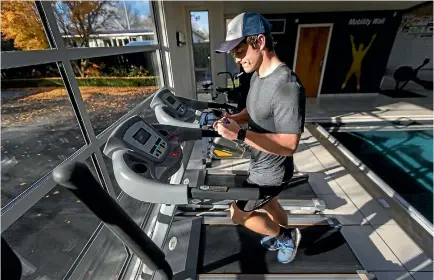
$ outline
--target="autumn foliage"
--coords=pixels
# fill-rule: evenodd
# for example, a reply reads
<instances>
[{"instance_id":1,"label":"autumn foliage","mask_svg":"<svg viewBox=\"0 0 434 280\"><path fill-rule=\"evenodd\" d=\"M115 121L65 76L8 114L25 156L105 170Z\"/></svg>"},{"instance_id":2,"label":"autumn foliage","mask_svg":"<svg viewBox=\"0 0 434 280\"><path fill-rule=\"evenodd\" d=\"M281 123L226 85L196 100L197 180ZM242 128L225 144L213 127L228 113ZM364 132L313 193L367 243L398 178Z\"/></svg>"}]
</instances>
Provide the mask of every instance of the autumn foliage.
<instances>
[{"instance_id":1,"label":"autumn foliage","mask_svg":"<svg viewBox=\"0 0 434 280\"><path fill-rule=\"evenodd\" d=\"M35 50L48 48L48 42L39 16L35 5L33 1L1 1L1 31L5 38L6 39L13 39L15 48L22 50Z\"/></svg>"}]
</instances>

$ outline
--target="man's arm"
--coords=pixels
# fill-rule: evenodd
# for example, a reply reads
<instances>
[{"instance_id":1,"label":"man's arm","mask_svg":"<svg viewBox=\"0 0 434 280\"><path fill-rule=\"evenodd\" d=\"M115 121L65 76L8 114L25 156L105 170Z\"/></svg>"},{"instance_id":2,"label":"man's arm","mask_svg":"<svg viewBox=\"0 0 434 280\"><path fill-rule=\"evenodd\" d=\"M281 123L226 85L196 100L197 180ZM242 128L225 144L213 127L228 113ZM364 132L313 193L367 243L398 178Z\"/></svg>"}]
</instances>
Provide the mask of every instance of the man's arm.
<instances>
[{"instance_id":1,"label":"man's arm","mask_svg":"<svg viewBox=\"0 0 434 280\"><path fill-rule=\"evenodd\" d=\"M228 118L230 118L234 120L239 124L242 125L248 123L248 113L247 108L244 108L240 113L228 116Z\"/></svg>"},{"instance_id":2,"label":"man's arm","mask_svg":"<svg viewBox=\"0 0 434 280\"><path fill-rule=\"evenodd\" d=\"M246 136L244 141L246 144L264 152L284 156L290 156L294 154L297 149L301 134L264 134L256 133L252 131L247 131Z\"/></svg>"}]
</instances>

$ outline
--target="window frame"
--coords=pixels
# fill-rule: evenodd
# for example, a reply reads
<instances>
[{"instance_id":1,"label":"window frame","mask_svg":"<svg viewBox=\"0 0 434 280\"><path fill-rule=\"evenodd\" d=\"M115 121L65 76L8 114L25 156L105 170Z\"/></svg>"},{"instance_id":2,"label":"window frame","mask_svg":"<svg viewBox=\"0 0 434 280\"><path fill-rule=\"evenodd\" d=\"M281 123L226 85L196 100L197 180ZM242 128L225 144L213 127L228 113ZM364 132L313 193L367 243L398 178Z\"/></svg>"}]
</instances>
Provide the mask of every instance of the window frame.
<instances>
[{"instance_id":1,"label":"window frame","mask_svg":"<svg viewBox=\"0 0 434 280\"><path fill-rule=\"evenodd\" d=\"M167 77L172 73L165 73L172 70L167 66L171 64L163 55L161 42L168 36L159 27L161 23L162 5L154 1L149 1L150 13L153 23L154 44L141 46L127 46L72 48L66 47L51 6L51 1L34 1L43 25L51 49L27 51L9 51L1 52L1 69L7 69L52 63L56 63L58 68L80 128L85 141L85 145L63 162L84 161L90 157L96 170L100 183L109 194L116 199L121 199L123 192L116 197L107 168L104 162L103 155L100 148L105 143L112 132L121 122L130 117L141 112L145 107L149 108L152 95L146 99L119 119L98 135L96 135L85 107L77 81L73 71L71 61L81 59L118 55L142 52L156 52L157 66L160 77L160 87L168 85ZM1 233L5 231L42 198L56 186L51 171L10 202L3 206L1 210ZM75 270L87 257L86 252L96 250L92 244L97 244L96 240L101 232L101 223L93 234L81 253L75 261L71 269ZM152 218L147 213L141 226L145 229L151 226ZM136 257L126 248L128 255L122 270ZM70 271L66 277L70 277L74 272ZM150 205L154 208L161 205Z\"/></svg>"}]
</instances>

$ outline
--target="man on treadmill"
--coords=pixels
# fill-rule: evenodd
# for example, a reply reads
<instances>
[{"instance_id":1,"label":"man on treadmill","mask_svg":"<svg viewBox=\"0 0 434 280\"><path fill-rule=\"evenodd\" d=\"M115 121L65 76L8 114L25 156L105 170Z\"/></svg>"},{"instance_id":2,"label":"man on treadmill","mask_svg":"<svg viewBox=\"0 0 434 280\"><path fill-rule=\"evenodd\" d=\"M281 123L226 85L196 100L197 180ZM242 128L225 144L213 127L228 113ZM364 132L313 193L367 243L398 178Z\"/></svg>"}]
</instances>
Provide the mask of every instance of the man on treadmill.
<instances>
[{"instance_id":1,"label":"man on treadmill","mask_svg":"<svg viewBox=\"0 0 434 280\"><path fill-rule=\"evenodd\" d=\"M231 216L233 221L265 236L261 241L262 245L270 250L279 250L277 257L279 262L288 263L294 260L301 238L301 234L298 228L292 230L287 228L287 215L278 201L278 196L286 182L292 178L294 169L293 162L293 157L304 129L306 99L303 86L294 72L284 63L279 60L275 53L270 23L260 14L248 12L237 15L229 24L226 39L215 51L222 53L231 53L247 73L253 73L247 98L246 107L242 112L232 115L226 115L225 120L220 120L213 125L222 137L232 140L241 140L249 146L251 157L248 178L244 185L260 187L266 195L264 199L249 201L236 201L231 206ZM248 129L243 128L239 125L248 123ZM256 212L262 208L266 213Z\"/></svg>"}]
</instances>

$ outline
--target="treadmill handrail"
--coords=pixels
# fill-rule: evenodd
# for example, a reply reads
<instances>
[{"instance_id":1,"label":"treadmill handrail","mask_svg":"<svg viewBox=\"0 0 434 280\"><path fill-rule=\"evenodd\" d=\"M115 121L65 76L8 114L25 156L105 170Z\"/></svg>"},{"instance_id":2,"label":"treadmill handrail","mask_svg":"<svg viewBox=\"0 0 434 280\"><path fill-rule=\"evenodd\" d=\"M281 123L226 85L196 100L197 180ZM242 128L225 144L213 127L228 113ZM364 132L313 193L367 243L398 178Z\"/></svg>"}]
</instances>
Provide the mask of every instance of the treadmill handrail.
<instances>
[{"instance_id":1,"label":"treadmill handrail","mask_svg":"<svg viewBox=\"0 0 434 280\"><path fill-rule=\"evenodd\" d=\"M261 188L246 188L234 187L218 186L214 186L202 185L202 186L191 188L189 190L189 197L196 199L217 199L240 200L256 200L261 198Z\"/></svg>"},{"instance_id":2,"label":"treadmill handrail","mask_svg":"<svg viewBox=\"0 0 434 280\"><path fill-rule=\"evenodd\" d=\"M116 181L125 193L138 200L151 203L174 204L188 204L188 198L187 194L188 185L182 184L168 184L157 181L158 180L147 179L137 174L127 165L123 159L124 154L128 152L128 150L119 150L114 152L112 156L113 169Z\"/></svg>"},{"instance_id":3,"label":"treadmill handrail","mask_svg":"<svg viewBox=\"0 0 434 280\"><path fill-rule=\"evenodd\" d=\"M268 188L254 187L232 187L222 186L200 185L202 186L193 187L189 188L188 192L189 198L204 199L216 199L239 200L256 200L265 198L268 194L264 191ZM293 178L283 186L283 190L293 187L308 181L309 175L307 174L303 174Z\"/></svg>"},{"instance_id":4,"label":"treadmill handrail","mask_svg":"<svg viewBox=\"0 0 434 280\"><path fill-rule=\"evenodd\" d=\"M200 123L195 123L185 122L177 119L167 113L164 109L164 108L169 106L164 104L160 104L156 106L155 106L154 110L157 119L160 124L164 124L181 127L194 128L200 128Z\"/></svg>"},{"instance_id":5,"label":"treadmill handrail","mask_svg":"<svg viewBox=\"0 0 434 280\"><path fill-rule=\"evenodd\" d=\"M102 187L85 164L80 162L74 162L58 166L53 172L53 178L55 182L71 191L76 196L97 216L101 219L108 228L126 245L136 254L141 258L144 263L152 270L160 274L163 279L172 279L173 272L169 264L166 260L163 252L141 229L131 218Z\"/></svg>"}]
</instances>

